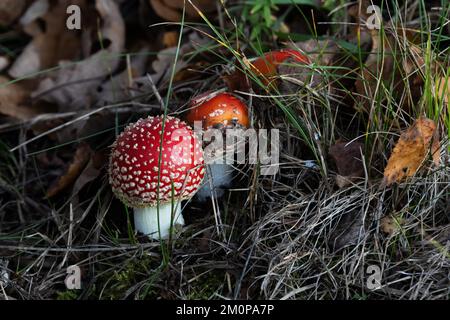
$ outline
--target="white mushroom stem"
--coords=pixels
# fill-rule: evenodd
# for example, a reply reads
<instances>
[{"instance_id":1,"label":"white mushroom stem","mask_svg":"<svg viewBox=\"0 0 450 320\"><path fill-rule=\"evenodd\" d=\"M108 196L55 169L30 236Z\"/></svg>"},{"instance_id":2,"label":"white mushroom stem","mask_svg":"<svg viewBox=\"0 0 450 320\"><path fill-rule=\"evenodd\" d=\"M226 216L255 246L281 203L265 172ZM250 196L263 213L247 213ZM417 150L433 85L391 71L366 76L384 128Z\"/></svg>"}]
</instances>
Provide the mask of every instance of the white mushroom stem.
<instances>
[{"instance_id":1,"label":"white mushroom stem","mask_svg":"<svg viewBox=\"0 0 450 320\"><path fill-rule=\"evenodd\" d=\"M203 184L199 191L197 192L197 196L200 201L205 201L213 196L213 195L218 198L222 197L224 193L224 189L229 188L232 184L233 179L235 170L233 166L225 163L221 164L215 163L207 165L207 174Z\"/></svg>"},{"instance_id":2,"label":"white mushroom stem","mask_svg":"<svg viewBox=\"0 0 450 320\"><path fill-rule=\"evenodd\" d=\"M161 235L161 239L165 239L169 238L171 226L173 228L177 225L184 226L184 220L181 211L181 203L173 203L173 218L172 215L172 202L163 204L160 204L159 209L159 222L160 234L158 231L158 212L157 207L134 208L134 217L135 229L152 239L159 240Z\"/></svg>"}]
</instances>

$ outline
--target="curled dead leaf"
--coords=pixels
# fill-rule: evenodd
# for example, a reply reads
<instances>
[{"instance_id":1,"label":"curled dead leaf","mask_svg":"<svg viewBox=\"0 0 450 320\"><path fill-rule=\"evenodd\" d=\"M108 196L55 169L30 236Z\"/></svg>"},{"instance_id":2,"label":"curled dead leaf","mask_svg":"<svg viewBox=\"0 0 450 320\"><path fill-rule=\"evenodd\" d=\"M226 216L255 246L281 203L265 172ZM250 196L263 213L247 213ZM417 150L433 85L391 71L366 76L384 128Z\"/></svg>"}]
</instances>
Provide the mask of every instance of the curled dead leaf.
<instances>
[{"instance_id":1,"label":"curled dead leaf","mask_svg":"<svg viewBox=\"0 0 450 320\"><path fill-rule=\"evenodd\" d=\"M388 163L384 171L383 185L389 186L395 182L399 182L404 178L413 176L416 173L427 158L428 153L431 146L431 152L435 165L439 165L440 160L439 145L439 137L435 122L422 116L414 122L414 124L402 133L388 161Z\"/></svg>"},{"instance_id":2,"label":"curled dead leaf","mask_svg":"<svg viewBox=\"0 0 450 320\"><path fill-rule=\"evenodd\" d=\"M0 76L0 114L10 116L19 119L23 120L27 120L33 117L39 113L31 108L29 99L31 93L29 89L21 83L7 83L11 80L3 76Z\"/></svg>"},{"instance_id":3,"label":"curled dead leaf","mask_svg":"<svg viewBox=\"0 0 450 320\"><path fill-rule=\"evenodd\" d=\"M75 4L82 8L86 8L85 0L70 1L66 0L62 0L55 3L51 6L42 2L36 2L37 4L42 3L40 6L35 5L30 7L25 15L26 19L22 19L23 23L28 23L24 26L25 32L34 37L21 54L14 62L9 71L10 75L15 78L20 78L57 65L60 60L71 60L77 58L80 53L80 36L78 32L71 31L66 28L66 21L67 17L66 10L70 4Z\"/></svg>"},{"instance_id":4,"label":"curled dead leaf","mask_svg":"<svg viewBox=\"0 0 450 320\"><path fill-rule=\"evenodd\" d=\"M88 144L83 143L78 146L72 162L69 166L65 174L59 178L57 182L52 186L49 189L46 194L46 197L49 198L53 197L57 195L75 183L80 175L82 173L90 159L92 151Z\"/></svg>"},{"instance_id":5,"label":"curled dead leaf","mask_svg":"<svg viewBox=\"0 0 450 320\"><path fill-rule=\"evenodd\" d=\"M151 66L153 71L150 75L154 83L157 84L163 83L169 79L174 65L174 60L177 50L179 51L179 57L186 54L205 44L208 40L205 38L198 35L198 33L192 33L188 35L187 42L181 45L179 49L176 47L171 47L161 50L157 55ZM175 76L174 81L179 81L186 78L187 72L188 65L186 61L180 58L175 65ZM135 79L136 82L140 83L140 90L144 92L152 91L147 75L139 79Z\"/></svg>"},{"instance_id":6,"label":"curled dead leaf","mask_svg":"<svg viewBox=\"0 0 450 320\"><path fill-rule=\"evenodd\" d=\"M60 62L61 68L56 71L41 82L39 88L31 95L37 99L41 99L55 104L67 111L86 109L96 102L98 93L97 88L111 72L115 71L120 61L119 53L122 52L125 42L125 25L117 4L113 1L107 0L96 0L96 8L102 19L102 27L99 31L102 36L103 42L109 45L82 61L75 63Z\"/></svg>"},{"instance_id":7,"label":"curled dead leaf","mask_svg":"<svg viewBox=\"0 0 450 320\"><path fill-rule=\"evenodd\" d=\"M109 152L105 150L101 151L97 151L92 154L92 156L87 164L84 169L76 180L72 192L73 195L77 195L81 190L85 186L90 182L96 179L100 175L102 167L108 162Z\"/></svg>"},{"instance_id":8,"label":"curled dead leaf","mask_svg":"<svg viewBox=\"0 0 450 320\"><path fill-rule=\"evenodd\" d=\"M98 91L99 90L97 104L102 105L123 101L143 93L140 89L142 85L137 79L142 76L145 71L148 57L145 53L148 52L148 48L145 47L139 51L139 54L135 55L128 60L129 62L125 70L100 85Z\"/></svg>"}]
</instances>

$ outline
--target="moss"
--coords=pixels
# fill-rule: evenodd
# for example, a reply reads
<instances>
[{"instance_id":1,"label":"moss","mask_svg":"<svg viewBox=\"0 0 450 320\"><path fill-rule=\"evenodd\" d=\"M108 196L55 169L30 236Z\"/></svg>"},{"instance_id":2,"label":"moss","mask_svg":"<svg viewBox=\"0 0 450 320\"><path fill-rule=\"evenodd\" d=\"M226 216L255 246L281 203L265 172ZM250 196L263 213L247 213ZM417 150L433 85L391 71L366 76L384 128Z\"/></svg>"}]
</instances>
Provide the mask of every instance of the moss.
<instances>
[{"instance_id":1,"label":"moss","mask_svg":"<svg viewBox=\"0 0 450 320\"><path fill-rule=\"evenodd\" d=\"M220 292L224 283L224 274L215 272L209 272L198 279L195 286L194 286L186 297L187 300L205 300L213 298L215 293Z\"/></svg>"},{"instance_id":2,"label":"moss","mask_svg":"<svg viewBox=\"0 0 450 320\"><path fill-rule=\"evenodd\" d=\"M107 288L103 291L102 296L103 299L122 299L130 288L137 283L143 281L149 277L149 273L154 273L154 260L148 256L143 256L142 258L131 260L119 271L115 270L113 272L106 275L107 279L103 279L99 282L104 283L103 280L107 281ZM149 294L152 291L147 290Z\"/></svg>"},{"instance_id":3,"label":"moss","mask_svg":"<svg viewBox=\"0 0 450 320\"><path fill-rule=\"evenodd\" d=\"M63 291L57 291L56 296L56 300L77 300L78 298L78 291L74 290L67 290Z\"/></svg>"}]
</instances>

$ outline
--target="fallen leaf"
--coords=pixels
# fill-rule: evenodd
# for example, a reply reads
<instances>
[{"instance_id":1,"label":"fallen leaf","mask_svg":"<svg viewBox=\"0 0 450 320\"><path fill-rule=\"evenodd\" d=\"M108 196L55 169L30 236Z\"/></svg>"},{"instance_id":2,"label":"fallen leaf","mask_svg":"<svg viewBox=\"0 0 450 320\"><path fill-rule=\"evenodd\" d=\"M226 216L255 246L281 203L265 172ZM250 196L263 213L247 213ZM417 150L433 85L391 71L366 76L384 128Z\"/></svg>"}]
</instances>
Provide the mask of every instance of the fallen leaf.
<instances>
[{"instance_id":1,"label":"fallen leaf","mask_svg":"<svg viewBox=\"0 0 450 320\"><path fill-rule=\"evenodd\" d=\"M91 156L91 149L88 144L83 143L78 146L72 162L69 166L65 174L59 178L57 182L52 186L49 189L46 194L46 197L49 198L53 197L57 195L75 183L78 178L86 166Z\"/></svg>"},{"instance_id":2,"label":"fallen leaf","mask_svg":"<svg viewBox=\"0 0 450 320\"><path fill-rule=\"evenodd\" d=\"M174 22L178 22L182 20L183 8L185 7L186 20L198 20L200 17L196 10L189 1L181 0L150 0L150 4L155 11L161 18ZM216 1L206 0L192 0L191 2L205 15L211 14L212 12L216 10Z\"/></svg>"},{"instance_id":3,"label":"fallen leaf","mask_svg":"<svg viewBox=\"0 0 450 320\"><path fill-rule=\"evenodd\" d=\"M14 62L9 71L9 75L15 78L21 78L45 69L56 66L60 60L71 60L77 58L81 52L80 47L80 33L67 29L66 24L67 15L66 10L71 3L85 9L85 0L80 0L74 1L62 0L49 7L42 2L39 7L31 6L26 14L27 19L20 19L28 24L23 27L29 35L33 36L33 40L29 43L21 54Z\"/></svg>"},{"instance_id":4,"label":"fallen leaf","mask_svg":"<svg viewBox=\"0 0 450 320\"><path fill-rule=\"evenodd\" d=\"M364 146L362 143L354 141L350 143L339 141L330 147L329 152L330 155L333 159L336 164L338 174L336 178L336 181L339 187L342 188L346 186L351 184L356 179L364 176L364 168L363 164L362 153Z\"/></svg>"},{"instance_id":5,"label":"fallen leaf","mask_svg":"<svg viewBox=\"0 0 450 320\"><path fill-rule=\"evenodd\" d=\"M137 95L144 94L140 89L142 85L137 79L145 73L148 56L144 53L148 52L148 48L144 47L137 54L130 58L129 63L124 71L113 77L112 79L101 84L98 89L98 94L97 105L106 105L111 103L115 103L129 99L130 99Z\"/></svg>"},{"instance_id":6,"label":"fallen leaf","mask_svg":"<svg viewBox=\"0 0 450 320\"><path fill-rule=\"evenodd\" d=\"M31 108L29 99L31 91L21 83L7 83L11 80L3 76L0 76L0 114L10 116L22 120L27 120L33 117L38 114L36 111Z\"/></svg>"},{"instance_id":7,"label":"fallen leaf","mask_svg":"<svg viewBox=\"0 0 450 320\"><path fill-rule=\"evenodd\" d=\"M1 1L0 2L0 26L4 27L9 25L19 18L25 8L26 4L26 0L3 0Z\"/></svg>"},{"instance_id":8,"label":"fallen leaf","mask_svg":"<svg viewBox=\"0 0 450 320\"><path fill-rule=\"evenodd\" d=\"M114 1L106 0L96 0L96 8L102 19L102 27L99 32L102 36L103 42L109 44L104 48L84 60L77 63L60 62L60 69L54 72L52 75L41 81L39 88L32 95L33 98L40 99L57 104L63 111L86 109L96 103L98 94L97 88L111 73L115 71L120 61L119 55L123 50L125 42L125 25L117 5Z\"/></svg>"},{"instance_id":9,"label":"fallen leaf","mask_svg":"<svg viewBox=\"0 0 450 320\"><path fill-rule=\"evenodd\" d=\"M177 46L178 41L179 37L179 33L176 31L168 31L163 34L163 39L162 41L165 48L173 47Z\"/></svg>"},{"instance_id":10,"label":"fallen leaf","mask_svg":"<svg viewBox=\"0 0 450 320\"><path fill-rule=\"evenodd\" d=\"M438 131L433 120L421 117L410 127L406 131L402 133L388 161L388 163L384 171L384 175L383 184L388 186L395 182L400 182L403 178L413 176L418 170L426 158L431 146L431 152L435 165L438 165L440 161Z\"/></svg>"},{"instance_id":11,"label":"fallen leaf","mask_svg":"<svg viewBox=\"0 0 450 320\"><path fill-rule=\"evenodd\" d=\"M103 166L108 162L109 153L105 151L96 151L92 156L82 172L77 179L72 190L72 195L76 195L80 192L82 188L90 182L96 179L99 175Z\"/></svg>"},{"instance_id":12,"label":"fallen leaf","mask_svg":"<svg viewBox=\"0 0 450 320\"><path fill-rule=\"evenodd\" d=\"M29 25L34 21L39 18L43 17L48 11L50 7L50 5L49 0L37 0L32 2L23 15L20 19L20 24L25 27ZM33 29L29 28L26 30L32 35L34 35L41 32L40 27L37 31L36 29L33 33Z\"/></svg>"},{"instance_id":13,"label":"fallen leaf","mask_svg":"<svg viewBox=\"0 0 450 320\"><path fill-rule=\"evenodd\" d=\"M227 74L222 75L221 77L227 87L230 91L240 91L247 92L250 90L251 86L250 80L244 73L237 69L236 69Z\"/></svg>"},{"instance_id":14,"label":"fallen leaf","mask_svg":"<svg viewBox=\"0 0 450 320\"><path fill-rule=\"evenodd\" d=\"M161 84L169 80L174 64L174 60L178 47L170 47L162 50L157 54L156 59L151 63L152 71L153 72L149 73L154 83L157 85ZM192 33L188 35L187 42L181 45L179 49L179 56L185 55L199 47L205 44L208 40L204 37L200 37L197 33ZM176 64L174 81L186 79L187 73L193 73L186 70L188 66L187 62L183 59L179 59ZM147 76L135 79L136 84L140 87L140 92L151 92L152 90L151 85Z\"/></svg>"},{"instance_id":15,"label":"fallen leaf","mask_svg":"<svg viewBox=\"0 0 450 320\"><path fill-rule=\"evenodd\" d=\"M191 81L189 80L197 79L202 77L202 73L209 65L208 63L201 61L198 62L193 64L191 64L187 65L176 73L173 80L174 82Z\"/></svg>"}]
</instances>

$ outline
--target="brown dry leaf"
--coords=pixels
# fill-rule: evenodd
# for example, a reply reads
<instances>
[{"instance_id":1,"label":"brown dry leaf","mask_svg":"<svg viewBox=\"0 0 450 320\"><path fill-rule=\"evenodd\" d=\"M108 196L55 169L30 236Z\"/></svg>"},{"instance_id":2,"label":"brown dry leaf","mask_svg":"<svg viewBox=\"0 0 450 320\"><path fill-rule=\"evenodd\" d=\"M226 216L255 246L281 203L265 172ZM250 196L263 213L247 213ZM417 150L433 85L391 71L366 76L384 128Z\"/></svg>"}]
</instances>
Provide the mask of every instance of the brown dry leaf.
<instances>
[{"instance_id":1,"label":"brown dry leaf","mask_svg":"<svg viewBox=\"0 0 450 320\"><path fill-rule=\"evenodd\" d=\"M125 70L104 83L99 88L98 101L97 105L104 105L124 101L142 93L140 89L141 84L137 79L142 76L146 69L148 57L145 53L150 49L148 47L144 47L137 54L130 58L130 62L127 66Z\"/></svg>"},{"instance_id":2,"label":"brown dry leaf","mask_svg":"<svg viewBox=\"0 0 450 320\"><path fill-rule=\"evenodd\" d=\"M50 187L46 194L47 199L55 196L69 187L73 185L83 171L87 164L91 156L92 151L88 144L83 143L78 146L72 162L69 166L65 174L58 179L57 183Z\"/></svg>"},{"instance_id":3,"label":"brown dry leaf","mask_svg":"<svg viewBox=\"0 0 450 320\"><path fill-rule=\"evenodd\" d=\"M102 27L99 31L105 44L109 40L109 45L79 63L72 63L60 62L61 68L45 79L40 84L39 88L33 93L32 97L57 104L63 111L86 109L96 102L98 95L97 88L111 73L115 71L120 61L119 55L123 50L125 42L125 25L118 7L114 1L106 0L96 0L96 8L102 20Z\"/></svg>"},{"instance_id":4,"label":"brown dry leaf","mask_svg":"<svg viewBox=\"0 0 450 320\"><path fill-rule=\"evenodd\" d=\"M71 60L79 57L81 44L79 32L68 30L66 27L66 21L67 17L66 10L70 4L74 4L84 8L86 7L85 0L70 1L68 0L57 1L53 6L47 7L41 2L40 6L35 5L30 7L20 22L27 23L24 27L26 32L34 38L27 46L10 68L9 73L13 78L20 78L57 65L60 60ZM46 7L47 11L44 11Z\"/></svg>"},{"instance_id":5,"label":"brown dry leaf","mask_svg":"<svg viewBox=\"0 0 450 320\"><path fill-rule=\"evenodd\" d=\"M25 8L26 4L26 0L4 0L0 1L0 26L4 27L8 26L14 22L21 14Z\"/></svg>"},{"instance_id":6,"label":"brown dry leaf","mask_svg":"<svg viewBox=\"0 0 450 320\"><path fill-rule=\"evenodd\" d=\"M151 66L153 71L150 75L154 83L158 84L168 80L171 74L174 63L174 59L176 55L177 49L176 47L170 47L159 51ZM179 50L179 55L180 57L195 50L205 44L209 40L196 33L189 33L186 43L182 44ZM181 79L186 79L184 74L177 75L188 67L187 61L180 59L176 62L175 76L174 80L177 81ZM152 91L148 77L146 76L139 79L133 79L140 84L140 90L143 92L147 92Z\"/></svg>"},{"instance_id":7,"label":"brown dry leaf","mask_svg":"<svg viewBox=\"0 0 450 320\"><path fill-rule=\"evenodd\" d=\"M339 141L334 145L330 147L329 152L330 155L336 163L338 174L336 178L337 185L341 188L351 184L355 179L359 178L364 176L364 168L363 164L362 153L364 146L362 143L354 141L350 143Z\"/></svg>"},{"instance_id":8,"label":"brown dry leaf","mask_svg":"<svg viewBox=\"0 0 450 320\"><path fill-rule=\"evenodd\" d=\"M151 5L155 11L160 17L169 21L177 22L182 20L183 8L186 2L186 15L185 20L198 20L200 17L195 8L190 4L188 0L149 0ZM191 2L205 15L209 14L216 10L216 1L208 0L192 0Z\"/></svg>"},{"instance_id":9,"label":"brown dry leaf","mask_svg":"<svg viewBox=\"0 0 450 320\"><path fill-rule=\"evenodd\" d=\"M174 46L160 50L151 65L152 72L147 75L147 62L148 55L144 54L149 51L149 47L142 48L138 54L131 58L129 66L121 73L120 73L111 80L105 82L99 87L97 100L99 105L121 101L134 97L143 96L152 90L149 76L156 85L168 80L171 74L174 63L174 59L178 48ZM175 76L173 80L176 82L191 79L199 75L195 70L204 70L206 65L199 63L188 65L185 60L179 59L176 64ZM192 33L188 35L188 40L179 49L179 55L182 56L200 46L208 40L201 37L196 33Z\"/></svg>"},{"instance_id":10,"label":"brown dry leaf","mask_svg":"<svg viewBox=\"0 0 450 320\"><path fill-rule=\"evenodd\" d=\"M38 113L31 108L29 99L30 95L30 90L24 86L20 83L7 83L11 80L3 76L0 76L0 114L10 116L19 119L23 120L27 120L34 117Z\"/></svg>"},{"instance_id":11,"label":"brown dry leaf","mask_svg":"<svg viewBox=\"0 0 450 320\"><path fill-rule=\"evenodd\" d=\"M199 61L199 62L192 64L190 64L185 67L177 72L174 77L174 82L178 82L187 81L195 79L201 78L202 74L202 71L206 69L209 65L209 64L205 62Z\"/></svg>"},{"instance_id":12,"label":"brown dry leaf","mask_svg":"<svg viewBox=\"0 0 450 320\"><path fill-rule=\"evenodd\" d=\"M72 192L73 196L74 195L78 194L85 185L94 180L99 176L102 168L108 161L109 151L104 150L102 151L96 151L92 156L82 172L79 176L75 183Z\"/></svg>"},{"instance_id":13,"label":"brown dry leaf","mask_svg":"<svg viewBox=\"0 0 450 320\"><path fill-rule=\"evenodd\" d=\"M413 176L417 171L425 160L431 147L431 151L434 163L438 165L440 161L438 131L433 120L421 117L410 127L406 131L402 133L388 161L388 163L384 171L384 177L383 184L388 186L395 182L400 182L403 178Z\"/></svg>"},{"instance_id":14,"label":"brown dry leaf","mask_svg":"<svg viewBox=\"0 0 450 320\"><path fill-rule=\"evenodd\" d=\"M173 47L177 46L178 41L179 37L179 32L175 31L168 31L163 34L163 38L162 42L165 48Z\"/></svg>"}]
</instances>

